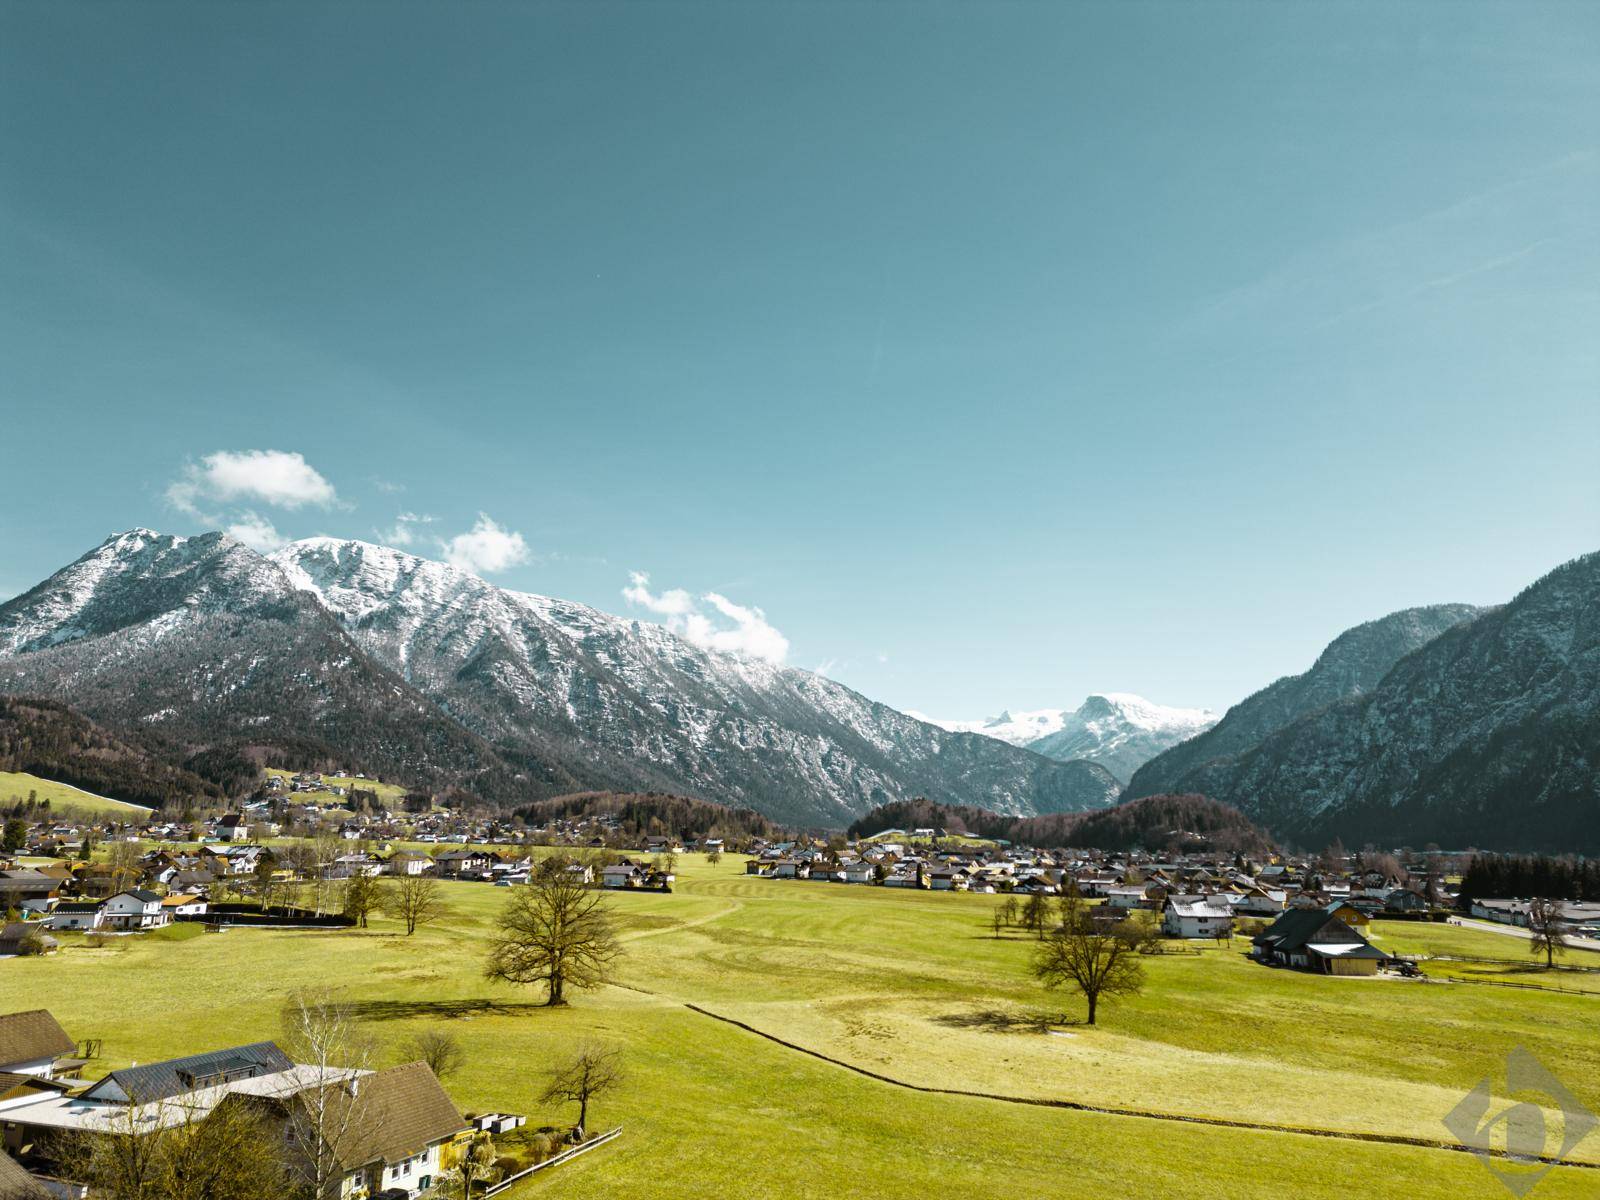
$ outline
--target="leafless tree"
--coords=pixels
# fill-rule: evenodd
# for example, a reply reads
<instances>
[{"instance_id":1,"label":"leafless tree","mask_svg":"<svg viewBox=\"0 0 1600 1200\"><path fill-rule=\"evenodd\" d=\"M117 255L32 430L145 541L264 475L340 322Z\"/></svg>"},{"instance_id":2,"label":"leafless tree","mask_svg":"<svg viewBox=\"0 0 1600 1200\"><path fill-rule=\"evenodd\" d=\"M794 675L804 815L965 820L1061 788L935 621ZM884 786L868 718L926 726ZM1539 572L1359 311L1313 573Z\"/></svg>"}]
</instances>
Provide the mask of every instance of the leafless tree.
<instances>
[{"instance_id":1,"label":"leafless tree","mask_svg":"<svg viewBox=\"0 0 1600 1200\"><path fill-rule=\"evenodd\" d=\"M1049 921L1050 905L1044 894L1040 892L1032 892L1022 907L1020 924L1042 939Z\"/></svg>"},{"instance_id":2,"label":"leafless tree","mask_svg":"<svg viewBox=\"0 0 1600 1200\"><path fill-rule=\"evenodd\" d=\"M499 933L492 941L484 974L490 979L520 984L543 983L547 989L547 1005L564 1005L567 988L590 989L605 981L620 950L604 894L558 868L537 871L526 887L514 888L499 918Z\"/></svg>"},{"instance_id":3,"label":"leafless tree","mask_svg":"<svg viewBox=\"0 0 1600 1200\"><path fill-rule=\"evenodd\" d=\"M359 928L367 928L370 914L383 910L387 889L380 880L364 872L359 872L345 881L342 891L342 914L356 921Z\"/></svg>"},{"instance_id":4,"label":"leafless tree","mask_svg":"<svg viewBox=\"0 0 1600 1200\"><path fill-rule=\"evenodd\" d=\"M1566 920L1564 906L1561 901L1536 898L1531 902L1528 915L1528 927L1531 935L1530 952L1535 955L1544 954L1547 969L1553 969L1555 957L1566 954L1572 925Z\"/></svg>"},{"instance_id":5,"label":"leafless tree","mask_svg":"<svg viewBox=\"0 0 1600 1200\"><path fill-rule=\"evenodd\" d=\"M334 991L321 989L296 993L283 1011L284 1047L294 1061L307 1069L307 1086L288 1103L288 1133L296 1149L292 1169L306 1192L318 1200L336 1191L345 1173L337 1152L373 1114L368 1113L368 1099L359 1086L359 1077L369 1069L373 1051L359 1024L352 1006Z\"/></svg>"},{"instance_id":6,"label":"leafless tree","mask_svg":"<svg viewBox=\"0 0 1600 1200\"><path fill-rule=\"evenodd\" d=\"M386 914L404 923L408 937L420 926L430 924L440 918L446 910L437 880L426 876L401 875L389 886L384 897L384 910Z\"/></svg>"},{"instance_id":7,"label":"leafless tree","mask_svg":"<svg viewBox=\"0 0 1600 1200\"><path fill-rule=\"evenodd\" d=\"M580 1045L570 1058L551 1071L542 1099L544 1103L566 1102L577 1103L579 1107L577 1130L580 1139L585 1135L588 1104L596 1097L614 1089L622 1082L623 1074L620 1053L615 1049L591 1042Z\"/></svg>"},{"instance_id":8,"label":"leafless tree","mask_svg":"<svg viewBox=\"0 0 1600 1200\"><path fill-rule=\"evenodd\" d=\"M105 1130L68 1134L51 1148L59 1172L90 1187L92 1195L107 1200L278 1200L285 1195L287 1176L280 1142L257 1115L243 1106L224 1104L208 1110L182 1098L122 1106Z\"/></svg>"},{"instance_id":9,"label":"leafless tree","mask_svg":"<svg viewBox=\"0 0 1600 1200\"><path fill-rule=\"evenodd\" d=\"M333 868L339 857L345 852L343 839L330 830L322 829L315 833L310 843L310 869L316 914L320 916L327 910L333 886L332 874Z\"/></svg>"},{"instance_id":10,"label":"leafless tree","mask_svg":"<svg viewBox=\"0 0 1600 1200\"><path fill-rule=\"evenodd\" d=\"M413 1034L402 1043L401 1051L405 1062L425 1062L441 1081L457 1073L465 1065L466 1054L458 1038L448 1030L437 1028L423 1030Z\"/></svg>"},{"instance_id":11,"label":"leafless tree","mask_svg":"<svg viewBox=\"0 0 1600 1200\"><path fill-rule=\"evenodd\" d=\"M1095 1025L1098 1001L1104 996L1137 994L1142 988L1145 977L1134 940L1124 929L1098 933L1089 922L1075 928L1062 927L1052 932L1039 948L1034 959L1033 972L1046 988L1073 988L1083 994L1088 1005L1087 1024Z\"/></svg>"},{"instance_id":12,"label":"leafless tree","mask_svg":"<svg viewBox=\"0 0 1600 1200\"><path fill-rule=\"evenodd\" d=\"M107 863L110 873L110 883L113 893L122 891L137 884L143 875L142 851L138 843L120 839L111 843L108 854Z\"/></svg>"}]
</instances>

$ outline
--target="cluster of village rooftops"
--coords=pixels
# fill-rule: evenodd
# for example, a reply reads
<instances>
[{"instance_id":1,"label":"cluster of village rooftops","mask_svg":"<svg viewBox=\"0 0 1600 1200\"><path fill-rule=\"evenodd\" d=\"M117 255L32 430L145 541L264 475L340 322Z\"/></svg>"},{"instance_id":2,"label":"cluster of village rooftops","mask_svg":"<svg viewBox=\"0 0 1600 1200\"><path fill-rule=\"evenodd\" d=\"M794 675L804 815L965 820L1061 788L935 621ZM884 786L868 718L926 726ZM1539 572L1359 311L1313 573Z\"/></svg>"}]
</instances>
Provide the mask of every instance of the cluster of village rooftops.
<instances>
[{"instance_id":1,"label":"cluster of village rooftops","mask_svg":"<svg viewBox=\"0 0 1600 1200\"><path fill-rule=\"evenodd\" d=\"M243 1105L278 1131L288 1150L334 1163L340 1192L399 1198L414 1196L434 1186L481 1130L506 1128L504 1113L469 1120L461 1114L425 1062L371 1070L297 1064L272 1040L214 1049L174 1059L128 1066L88 1079L93 1062L49 1011L40 1009L0 1014L0 1195L11 1198L79 1197L86 1193L54 1151L67 1138L149 1136L151 1132L204 1118L223 1105ZM320 1136L329 1144L314 1150L308 1142ZM329 1118L335 1105L347 1119ZM317 1121L296 1119L314 1111Z\"/></svg>"},{"instance_id":2,"label":"cluster of village rooftops","mask_svg":"<svg viewBox=\"0 0 1600 1200\"><path fill-rule=\"evenodd\" d=\"M1103 903L1106 918L1132 909L1158 913L1163 933L1184 939L1229 936L1242 919L1273 920L1294 909L1332 911L1356 932L1374 915L1423 917L1458 908L1458 898L1446 883L1451 863L1425 857L1381 870L1363 869L1353 855L1341 862L1281 855L1048 850L950 836L938 829L890 830L870 839L808 838L770 842L757 837L652 834L637 837L632 852L622 852L614 822L604 817L559 822L560 828L512 832L479 818L448 848L418 843L437 837L380 809L321 824L316 855L250 839L275 832L264 811L230 813L185 827L152 821L140 826L33 819L16 854L0 858L0 910L19 916L0 928L0 955L53 949L52 935L63 931L125 933L156 929L175 920L212 920L218 903L261 896L266 890L370 876L423 877L514 885L527 882L535 859L532 845L553 840L572 854L570 869L582 882L617 890L671 890L677 853L745 851L747 873L770 878L935 891L1056 895L1068 890ZM1526 900L1472 900L1472 915L1509 924L1527 925ZM1568 903L1565 916L1577 936L1600 935L1600 905ZM328 789L321 776L271 777L283 787ZM84 853L120 842L139 848L137 856ZM424 819L434 831L447 828L450 815L432 810ZM316 888L318 913L334 901L335 890Z\"/></svg>"}]
</instances>

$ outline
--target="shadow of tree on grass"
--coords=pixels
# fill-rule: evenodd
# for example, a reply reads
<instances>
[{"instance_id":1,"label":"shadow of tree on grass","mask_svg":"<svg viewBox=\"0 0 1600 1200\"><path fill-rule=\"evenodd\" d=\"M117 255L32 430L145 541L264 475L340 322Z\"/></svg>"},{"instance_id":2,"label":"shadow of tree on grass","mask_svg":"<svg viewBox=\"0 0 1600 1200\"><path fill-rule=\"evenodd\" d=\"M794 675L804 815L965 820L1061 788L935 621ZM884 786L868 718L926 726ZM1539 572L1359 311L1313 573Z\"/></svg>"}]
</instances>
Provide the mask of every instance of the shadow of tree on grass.
<instances>
[{"instance_id":1,"label":"shadow of tree on grass","mask_svg":"<svg viewBox=\"0 0 1600 1200\"><path fill-rule=\"evenodd\" d=\"M950 1029L973 1029L991 1032L1020 1032L1044 1034L1064 1025L1078 1025L1080 1021L1063 1019L1059 1013L1020 1013L1001 1010L971 1010L948 1014L932 1018L934 1023Z\"/></svg>"},{"instance_id":2,"label":"shadow of tree on grass","mask_svg":"<svg viewBox=\"0 0 1600 1200\"><path fill-rule=\"evenodd\" d=\"M457 1019L474 1016L511 1015L546 1008L545 1004L533 1002L511 1002L486 999L464 999L458 1000L374 1000L353 1002L350 1007L354 1015L361 1019L376 1021L398 1020L425 1017L445 1019Z\"/></svg>"}]
</instances>

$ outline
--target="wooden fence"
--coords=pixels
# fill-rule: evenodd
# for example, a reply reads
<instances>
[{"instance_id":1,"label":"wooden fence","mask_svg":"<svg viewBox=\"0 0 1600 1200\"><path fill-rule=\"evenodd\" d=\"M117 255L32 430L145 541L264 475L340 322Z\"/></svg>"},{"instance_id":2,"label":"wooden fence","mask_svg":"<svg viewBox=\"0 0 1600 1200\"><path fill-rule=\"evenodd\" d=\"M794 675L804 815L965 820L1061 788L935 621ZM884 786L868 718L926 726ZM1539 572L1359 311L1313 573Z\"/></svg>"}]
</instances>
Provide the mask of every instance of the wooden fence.
<instances>
[{"instance_id":1,"label":"wooden fence","mask_svg":"<svg viewBox=\"0 0 1600 1200\"><path fill-rule=\"evenodd\" d=\"M623 1127L618 1126L610 1130L569 1149L542 1162L526 1168L494 1184L479 1194L485 1198L494 1196L535 1173L564 1163L619 1136Z\"/></svg>"}]
</instances>

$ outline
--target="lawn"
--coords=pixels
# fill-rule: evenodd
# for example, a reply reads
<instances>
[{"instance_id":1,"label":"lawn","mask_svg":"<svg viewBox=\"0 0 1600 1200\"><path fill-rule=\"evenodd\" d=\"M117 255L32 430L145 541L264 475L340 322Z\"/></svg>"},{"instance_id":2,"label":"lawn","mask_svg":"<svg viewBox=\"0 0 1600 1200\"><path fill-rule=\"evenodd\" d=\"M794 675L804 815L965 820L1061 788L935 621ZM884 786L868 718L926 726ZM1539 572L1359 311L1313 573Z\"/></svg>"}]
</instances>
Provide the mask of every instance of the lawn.
<instances>
[{"instance_id":1,"label":"lawn","mask_svg":"<svg viewBox=\"0 0 1600 1200\"><path fill-rule=\"evenodd\" d=\"M297 933L257 930L133 941L125 951L90 950L74 939L53 959L0 961L0 1008L47 1005L78 1035L104 1038L106 1067L275 1035L279 1005L296 988L329 983L347 986L387 1055L411 1032L442 1022L463 1039L471 1064L448 1085L464 1109L525 1111L536 1125L567 1116L536 1101L544 1067L583 1036L623 1046L630 1076L624 1090L590 1115L593 1126L625 1125L622 1140L515 1189L512 1199L619 1195L781 1197L822 1187L836 1196L923 1197L931 1188L1016 1196L1344 1197L1351 1194L1449 1200L1497 1194L1498 1186L1471 1156L1446 1151L1084 1112L912 1090L903 1084L1241 1121L1445 1139L1441 1118L1517 1044L1530 1048L1589 1106L1600 1108L1600 1001L1587 997L1442 983L1316 978L1254 966L1234 947L1151 959L1145 995L1103 1005L1100 1027L1075 1026L1082 1002L1046 995L1027 977L1028 937L991 938L986 917L996 898L748 878L734 855L715 866L684 854L676 892L614 897L627 951L613 986L581 995L564 1011L539 1008L539 996L481 979L482 945L507 890L475 884L447 884L450 918L407 939L386 921L367 931ZM1541 1200L1595 1196L1600 1172L1560 1167L1530 1193ZM689 1003L800 1047L795 1049L686 1007ZM1575 1156L1600 1162L1600 1136Z\"/></svg>"},{"instance_id":2,"label":"lawn","mask_svg":"<svg viewBox=\"0 0 1600 1200\"><path fill-rule=\"evenodd\" d=\"M68 785L25 773L0 772L0 805L9 806L20 801L25 801L31 793L40 802L49 800L52 813L63 814L70 810L116 817L145 817L153 810L148 808L86 792Z\"/></svg>"},{"instance_id":3,"label":"lawn","mask_svg":"<svg viewBox=\"0 0 1600 1200\"><path fill-rule=\"evenodd\" d=\"M386 807L397 808L407 789L401 786L369 779L341 776L323 775L322 782L330 787L341 787L346 789L346 795L341 797L326 789L320 789L296 793L289 792L287 788L294 772L277 768L266 768L266 775L282 777L285 781L285 796L290 797L297 803L333 804L344 805L349 802L348 790L355 788L376 793L380 803Z\"/></svg>"},{"instance_id":4,"label":"lawn","mask_svg":"<svg viewBox=\"0 0 1600 1200\"><path fill-rule=\"evenodd\" d=\"M1513 984L1521 988L1540 988L1600 994L1600 952L1575 948L1557 958L1555 970L1546 969L1544 955L1533 956L1529 940L1455 925L1400 921L1377 921L1370 927L1374 942L1390 952L1421 958L1421 966L1430 977L1472 983Z\"/></svg>"}]
</instances>

